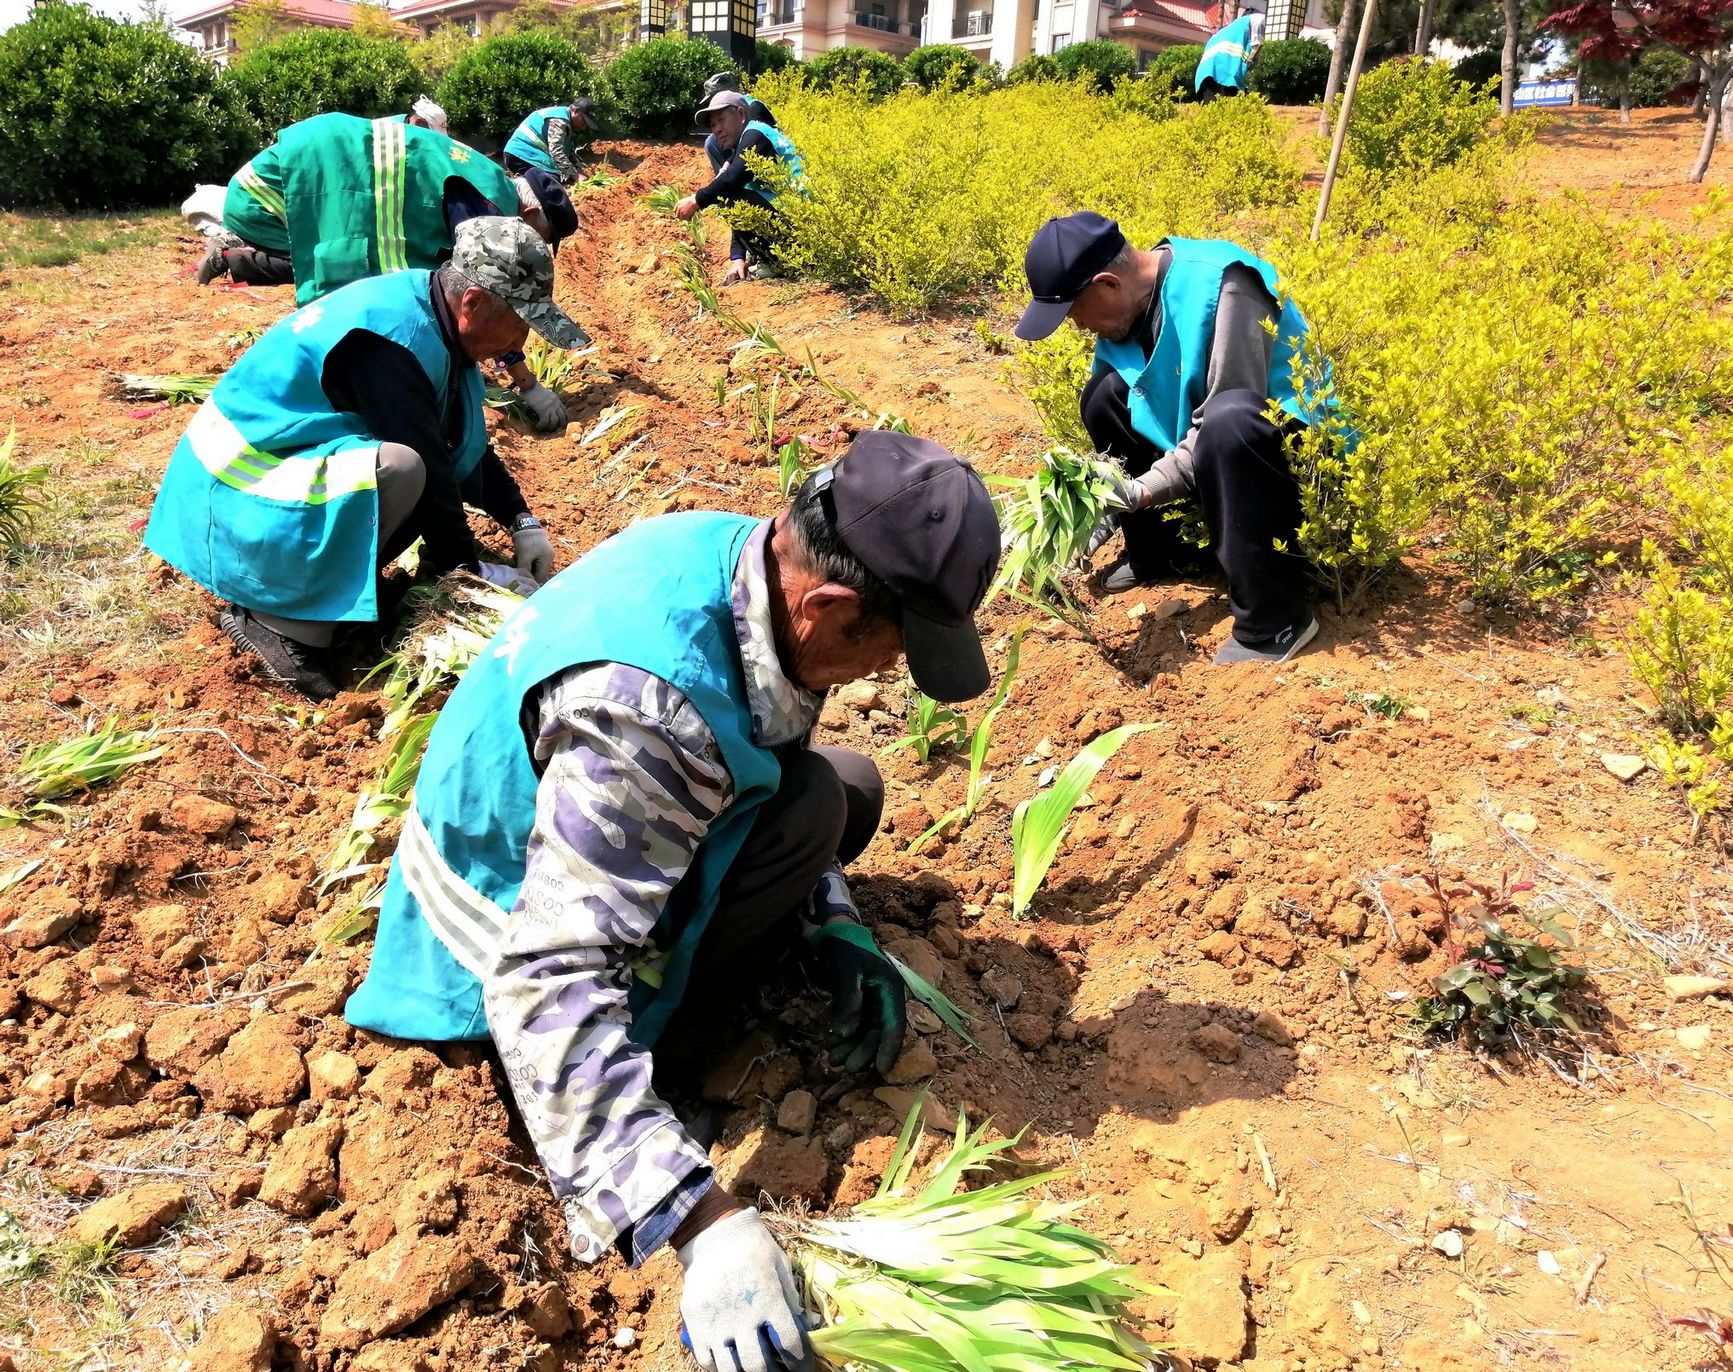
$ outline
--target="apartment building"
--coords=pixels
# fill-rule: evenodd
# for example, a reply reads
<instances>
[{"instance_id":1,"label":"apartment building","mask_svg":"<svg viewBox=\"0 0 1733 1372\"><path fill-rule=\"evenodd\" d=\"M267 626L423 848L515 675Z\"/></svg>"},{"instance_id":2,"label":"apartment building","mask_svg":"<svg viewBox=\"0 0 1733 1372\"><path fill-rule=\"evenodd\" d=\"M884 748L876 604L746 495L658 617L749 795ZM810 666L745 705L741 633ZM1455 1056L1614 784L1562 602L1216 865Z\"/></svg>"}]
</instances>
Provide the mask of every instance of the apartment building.
<instances>
[{"instance_id":1,"label":"apartment building","mask_svg":"<svg viewBox=\"0 0 1733 1372\"><path fill-rule=\"evenodd\" d=\"M479 36L491 20L515 9L517 0L413 0L408 4L390 7L391 18L428 34L447 24L455 24L473 36ZM234 56L233 21L245 6L245 0L218 0L174 19L175 26L189 33L195 47L219 65L224 65ZM352 25L352 7L348 0L284 0L281 17L292 26L347 28ZM560 8L582 7L599 10L625 10L627 0L550 0Z\"/></svg>"}]
</instances>

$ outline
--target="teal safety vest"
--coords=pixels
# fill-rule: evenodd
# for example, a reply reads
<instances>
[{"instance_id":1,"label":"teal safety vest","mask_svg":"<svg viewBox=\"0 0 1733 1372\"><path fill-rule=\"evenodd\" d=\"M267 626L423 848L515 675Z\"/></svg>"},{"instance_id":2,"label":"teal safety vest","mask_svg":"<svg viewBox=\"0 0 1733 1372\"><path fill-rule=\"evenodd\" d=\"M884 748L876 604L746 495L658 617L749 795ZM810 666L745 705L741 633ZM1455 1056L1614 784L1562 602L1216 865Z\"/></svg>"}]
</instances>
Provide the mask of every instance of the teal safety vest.
<instances>
[{"instance_id":1,"label":"teal safety vest","mask_svg":"<svg viewBox=\"0 0 1733 1372\"><path fill-rule=\"evenodd\" d=\"M790 170L789 188L804 193L805 183L803 161L794 143L782 130L757 120L747 122L744 131L755 131L764 135L771 143L779 160ZM769 200L775 200L775 191L755 177L747 184L749 189Z\"/></svg>"},{"instance_id":2,"label":"teal safety vest","mask_svg":"<svg viewBox=\"0 0 1733 1372\"><path fill-rule=\"evenodd\" d=\"M1246 89L1250 62L1251 16L1247 15L1213 33L1207 41L1196 70L1194 89L1201 90L1205 79L1212 78L1221 86L1238 90Z\"/></svg>"},{"instance_id":3,"label":"teal safety vest","mask_svg":"<svg viewBox=\"0 0 1733 1372\"><path fill-rule=\"evenodd\" d=\"M733 782L734 799L710 827L653 932L656 960L637 967L629 994L634 1042L652 1046L683 995L695 950L715 910L722 879L739 852L760 806L776 791L782 774L775 753L755 743L731 599L736 564L757 520L738 515L692 511L650 519L607 540L557 576L510 616L455 689L433 728L383 898L370 969L344 1011L349 1023L399 1038L441 1041L487 1037L482 985L517 900L536 811L538 777L521 714L542 683L576 665L604 661L634 666L667 681L686 696L714 734Z\"/></svg>"},{"instance_id":4,"label":"teal safety vest","mask_svg":"<svg viewBox=\"0 0 1733 1372\"><path fill-rule=\"evenodd\" d=\"M546 141L546 125L551 118L569 119L569 106L558 105L539 109L526 116L507 141L503 151L553 175L559 175L559 170L552 157Z\"/></svg>"},{"instance_id":5,"label":"teal safety vest","mask_svg":"<svg viewBox=\"0 0 1733 1372\"><path fill-rule=\"evenodd\" d=\"M461 437L450 458L460 481L473 472L487 445L481 369L453 356L440 331L430 296L430 272L413 271L356 282L276 323L226 372L198 410L172 454L145 533L145 546L218 597L253 610L301 620L369 622L377 618L378 495L376 481L377 439L362 429L358 415L336 411L321 386L326 357L351 331L367 330L406 347L421 365L436 394L462 406Z\"/></svg>"},{"instance_id":6,"label":"teal safety vest","mask_svg":"<svg viewBox=\"0 0 1733 1372\"><path fill-rule=\"evenodd\" d=\"M1164 239L1172 254L1160 291L1160 323L1152 354L1146 358L1138 342L1096 339L1095 371L1113 368L1130 387L1129 408L1134 429L1164 452L1171 451L1191 427L1193 414L1208 394L1208 369L1223 274L1233 264L1255 269L1273 298L1282 301L1274 267L1229 241ZM1295 394L1292 364L1308 333L1308 325L1292 301L1281 302L1267 393L1284 411L1306 423L1315 422L1319 405Z\"/></svg>"},{"instance_id":7,"label":"teal safety vest","mask_svg":"<svg viewBox=\"0 0 1733 1372\"><path fill-rule=\"evenodd\" d=\"M274 145L262 150L231 177L226 192L223 211L223 226L252 246L285 255L291 249L278 148Z\"/></svg>"},{"instance_id":8,"label":"teal safety vest","mask_svg":"<svg viewBox=\"0 0 1733 1372\"><path fill-rule=\"evenodd\" d=\"M408 125L401 116L368 120L341 113L326 113L284 129L277 142L298 305L306 303L355 280L397 271L435 267L452 248L453 235L444 207L444 185L452 177L464 181L506 215L516 215L519 200L509 174L476 151L438 131Z\"/></svg>"}]
</instances>

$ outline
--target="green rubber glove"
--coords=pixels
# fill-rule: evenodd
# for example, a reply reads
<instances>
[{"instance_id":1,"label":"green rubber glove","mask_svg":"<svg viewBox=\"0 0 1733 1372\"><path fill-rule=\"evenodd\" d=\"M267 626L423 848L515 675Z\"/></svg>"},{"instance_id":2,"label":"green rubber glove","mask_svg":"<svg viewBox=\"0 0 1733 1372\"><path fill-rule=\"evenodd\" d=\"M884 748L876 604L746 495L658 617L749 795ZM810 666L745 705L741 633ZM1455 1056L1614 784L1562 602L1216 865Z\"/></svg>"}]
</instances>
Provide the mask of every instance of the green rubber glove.
<instances>
[{"instance_id":1,"label":"green rubber glove","mask_svg":"<svg viewBox=\"0 0 1733 1372\"><path fill-rule=\"evenodd\" d=\"M871 1064L881 1076L888 1071L900 1053L906 1023L905 990L901 975L877 945L868 929L849 920L834 920L819 927L810 938L817 959L819 980L833 997L829 1061L847 1072L859 1072Z\"/></svg>"}]
</instances>

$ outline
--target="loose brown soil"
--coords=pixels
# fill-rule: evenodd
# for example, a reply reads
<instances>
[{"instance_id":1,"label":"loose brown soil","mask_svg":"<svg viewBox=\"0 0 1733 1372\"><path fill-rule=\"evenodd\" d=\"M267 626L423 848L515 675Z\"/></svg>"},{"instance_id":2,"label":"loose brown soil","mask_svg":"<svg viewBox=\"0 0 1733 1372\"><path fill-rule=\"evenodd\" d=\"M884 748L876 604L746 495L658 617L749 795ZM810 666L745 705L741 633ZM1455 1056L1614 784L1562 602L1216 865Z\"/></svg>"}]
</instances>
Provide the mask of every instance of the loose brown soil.
<instances>
[{"instance_id":1,"label":"loose brown soil","mask_svg":"<svg viewBox=\"0 0 1733 1372\"><path fill-rule=\"evenodd\" d=\"M1420 561L1324 621L1317 647L1280 671L1209 665L1229 623L1221 584L1190 584L1090 606L1094 639L1037 616L990 755L990 798L960 836L914 857L905 849L962 791L957 762L881 751L901 734L901 681L850 691L826 708L823 739L878 753L889 787L884 831L854 873L866 918L972 1015L979 1053L920 1016L906 1076L929 1075L932 1118L990 1115L1037 1159L1070 1166L1083 1219L1171 1290L1148 1309L1159 1335L1202 1364L1267 1372L1360 1368L1683 1368L1708 1359L1707 1345L1666 1322L1699 1306L1733 1307L1724 1253L1706 1239L1732 1223L1733 999L1669 1000L1663 974L1728 973L1728 874L1651 771L1621 783L1600 757L1642 751L1643 709L1617 645L1627 608L1608 592L1571 624L1505 619L1467 606L1448 569ZM64 269L17 272L4 281L0 365L22 454L55 469L54 571L7 604L0 718L13 751L107 713L160 722L169 751L49 824L0 832L0 876L39 863L0 898L1 1203L58 1262L73 1238L118 1240L110 1308L46 1277L0 1285L0 1343L21 1366L357 1369L680 1367L676 1264L578 1266L490 1055L480 1046L433 1050L349 1030L340 1015L369 950L320 940L332 906L308 885L381 757L371 687L315 713L259 683L211 624L209 603L138 552L134 529L189 411L143 413L110 397L112 371L219 371L236 354L229 338L287 312L287 293L195 287L196 244L185 239ZM640 194L701 175L695 147L617 146L627 179L582 201L587 232L561 256L561 297L600 342L567 436L543 441L501 425L496 439L567 561L635 518L675 508L776 509L775 469L739 407L718 409L714 380L751 370L666 268L682 228L643 209ZM793 983L744 1008L704 1086L722 1131L715 1157L736 1188L823 1207L859 1201L877 1182L908 1095L822 1066L823 1003ZM729 305L830 376L996 471L1018 471L1040 442L1034 417L968 319L901 324L831 291L771 282L726 292ZM1425 884L1429 873L1490 883L1516 878L1579 936L1592 975L1587 1037L1569 1052L1483 1057L1414 1040L1405 1008L1448 963L1452 917ZM1009 919L1009 813L1048 768L1109 727L1152 722L1099 777L1028 923ZM811 383L783 392L777 429L835 453L859 418ZM1542 160L1548 177L1599 190L1568 140ZM987 615L996 660L1024 614L1002 605ZM601 440L581 441L608 406L642 406Z\"/></svg>"}]
</instances>

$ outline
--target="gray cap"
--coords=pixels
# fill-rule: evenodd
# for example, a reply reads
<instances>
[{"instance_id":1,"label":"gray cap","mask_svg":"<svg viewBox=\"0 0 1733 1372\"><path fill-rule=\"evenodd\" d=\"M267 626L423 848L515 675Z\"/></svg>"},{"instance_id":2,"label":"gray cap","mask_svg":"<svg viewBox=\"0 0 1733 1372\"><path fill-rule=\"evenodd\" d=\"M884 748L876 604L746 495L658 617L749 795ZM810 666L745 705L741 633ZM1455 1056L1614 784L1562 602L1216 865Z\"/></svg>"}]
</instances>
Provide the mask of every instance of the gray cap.
<instances>
[{"instance_id":1,"label":"gray cap","mask_svg":"<svg viewBox=\"0 0 1733 1372\"><path fill-rule=\"evenodd\" d=\"M588 336L553 301L554 270L552 258L540 236L523 219L484 215L461 222L455 232L451 267L467 280L508 304L528 326L559 348L581 348L591 343Z\"/></svg>"},{"instance_id":2,"label":"gray cap","mask_svg":"<svg viewBox=\"0 0 1733 1372\"><path fill-rule=\"evenodd\" d=\"M737 90L720 90L711 95L707 101L696 110L695 117L701 123L710 113L729 108L747 109L750 103L747 97Z\"/></svg>"},{"instance_id":3,"label":"gray cap","mask_svg":"<svg viewBox=\"0 0 1733 1372\"><path fill-rule=\"evenodd\" d=\"M703 99L707 101L720 90L740 90L739 77L732 71L723 71L712 75L705 81L703 89Z\"/></svg>"}]
</instances>

